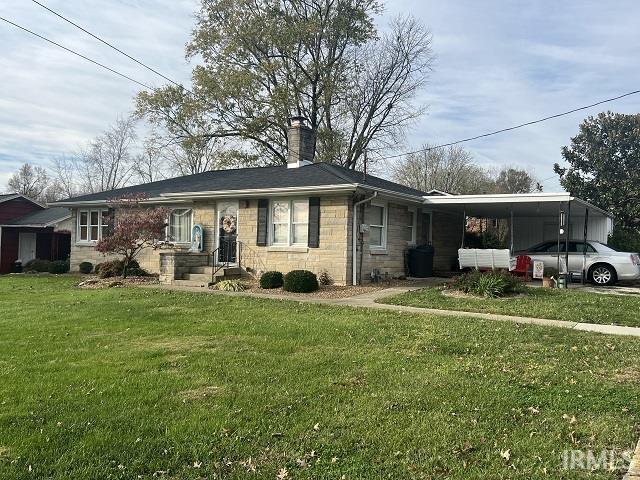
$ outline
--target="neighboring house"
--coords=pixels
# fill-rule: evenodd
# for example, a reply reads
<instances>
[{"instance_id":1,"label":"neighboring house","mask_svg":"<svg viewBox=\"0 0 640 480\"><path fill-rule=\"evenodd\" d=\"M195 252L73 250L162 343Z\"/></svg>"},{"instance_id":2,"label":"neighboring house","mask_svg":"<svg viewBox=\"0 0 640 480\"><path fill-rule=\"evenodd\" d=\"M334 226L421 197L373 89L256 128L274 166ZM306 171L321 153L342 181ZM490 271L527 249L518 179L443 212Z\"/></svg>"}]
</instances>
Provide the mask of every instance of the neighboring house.
<instances>
[{"instance_id":1,"label":"neighboring house","mask_svg":"<svg viewBox=\"0 0 640 480\"><path fill-rule=\"evenodd\" d=\"M63 207L47 208L43 205L23 195L17 194L0 195L0 273L11 273L17 260L24 264L36 258L50 260L64 260L68 258L70 252L71 236L71 215L69 210Z\"/></svg>"},{"instance_id":2,"label":"neighboring house","mask_svg":"<svg viewBox=\"0 0 640 480\"><path fill-rule=\"evenodd\" d=\"M302 119L295 119L288 131L288 165L213 171L67 199L56 204L72 209L71 270L76 270L82 261L98 264L106 258L95 250L96 243L104 236L115 199L145 196L142 205L169 207L167 236L170 246L144 252L139 260L143 268L160 274L161 282L205 284L222 265L254 275L270 270L285 272L295 269L307 269L317 273L325 270L337 284L351 284L369 280L374 272L391 277L405 275L405 252L413 245L430 243L435 247L434 269L441 271L455 270L467 216L487 216L491 218L509 218L513 237L513 226L519 221L524 227L516 243L535 243L546 229L557 233L557 212L566 205L575 204L573 211L591 209L590 223L598 227L605 239L610 229L606 213L567 194L498 195L460 196L437 191L423 192L364 173L325 163L313 163L315 138ZM193 232L202 227L202 251L196 251ZM597 219L597 215L605 219L605 225Z\"/></svg>"}]
</instances>

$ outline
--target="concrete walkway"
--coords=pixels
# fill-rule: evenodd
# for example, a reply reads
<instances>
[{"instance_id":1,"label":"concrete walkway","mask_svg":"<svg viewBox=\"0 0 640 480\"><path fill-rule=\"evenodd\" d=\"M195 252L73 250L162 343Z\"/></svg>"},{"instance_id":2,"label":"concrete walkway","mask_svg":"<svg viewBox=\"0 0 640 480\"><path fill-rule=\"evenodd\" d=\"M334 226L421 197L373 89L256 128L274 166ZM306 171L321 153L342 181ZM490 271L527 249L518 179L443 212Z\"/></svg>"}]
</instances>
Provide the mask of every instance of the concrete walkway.
<instances>
[{"instance_id":1,"label":"concrete walkway","mask_svg":"<svg viewBox=\"0 0 640 480\"><path fill-rule=\"evenodd\" d=\"M635 452L630 463L629 469L626 474L623 478L623 480L640 480L640 441L639 441L636 448Z\"/></svg>"},{"instance_id":2,"label":"concrete walkway","mask_svg":"<svg viewBox=\"0 0 640 480\"><path fill-rule=\"evenodd\" d=\"M546 326L614 335L640 337L640 327L630 327L546 319L487 313L405 306L376 303L378 299L423 288L423 286L399 287L394 287L345 298L319 298L280 294L268 294L245 292L226 292L196 287L156 285L147 287L183 291L209 293L234 296L247 296L255 298L263 298L317 304L347 306L357 308L368 308L418 314L428 314L432 315L469 318Z\"/></svg>"}]
</instances>

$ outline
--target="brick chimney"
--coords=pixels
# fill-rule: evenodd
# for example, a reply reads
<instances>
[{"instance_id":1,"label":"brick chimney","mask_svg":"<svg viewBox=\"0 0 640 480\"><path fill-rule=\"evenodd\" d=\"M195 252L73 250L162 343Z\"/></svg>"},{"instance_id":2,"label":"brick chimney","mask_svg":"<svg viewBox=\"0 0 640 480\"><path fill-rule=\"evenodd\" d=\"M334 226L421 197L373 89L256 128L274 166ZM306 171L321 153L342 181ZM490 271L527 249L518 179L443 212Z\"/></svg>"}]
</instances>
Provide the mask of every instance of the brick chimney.
<instances>
[{"instance_id":1,"label":"brick chimney","mask_svg":"<svg viewBox=\"0 0 640 480\"><path fill-rule=\"evenodd\" d=\"M297 168L301 166L310 164L314 162L315 150L315 135L313 131L307 124L307 119L299 116L290 118L290 125L287 132L288 148L288 153L287 168Z\"/></svg>"}]
</instances>

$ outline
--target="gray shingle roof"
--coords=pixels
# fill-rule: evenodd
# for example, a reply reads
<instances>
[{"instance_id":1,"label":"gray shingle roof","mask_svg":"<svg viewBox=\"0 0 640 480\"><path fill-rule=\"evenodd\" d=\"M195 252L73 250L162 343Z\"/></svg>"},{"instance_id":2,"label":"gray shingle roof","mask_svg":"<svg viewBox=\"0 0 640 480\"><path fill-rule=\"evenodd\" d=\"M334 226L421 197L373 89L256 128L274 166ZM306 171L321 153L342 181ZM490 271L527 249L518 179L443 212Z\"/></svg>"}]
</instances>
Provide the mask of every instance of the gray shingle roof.
<instances>
[{"instance_id":1,"label":"gray shingle roof","mask_svg":"<svg viewBox=\"0 0 640 480\"><path fill-rule=\"evenodd\" d=\"M149 197L156 197L162 194L175 193L233 190L256 190L272 188L309 187L356 183L374 188L383 189L402 194L418 196L425 195L425 192L414 189L370 175L364 176L362 172L355 171L336 165L324 163L316 163L296 168L289 168L285 166L248 168L213 171L180 177L103 192L75 197L63 201L66 202L86 202L108 200L134 194L144 194Z\"/></svg>"},{"instance_id":2,"label":"gray shingle roof","mask_svg":"<svg viewBox=\"0 0 640 480\"><path fill-rule=\"evenodd\" d=\"M12 193L9 193L5 194L0 194L0 202L6 199L13 197L14 197L18 194Z\"/></svg>"},{"instance_id":3,"label":"gray shingle roof","mask_svg":"<svg viewBox=\"0 0 640 480\"><path fill-rule=\"evenodd\" d=\"M54 222L61 220L70 215L69 209L62 207L53 207L33 212L22 217L8 221L7 225L18 226L45 226Z\"/></svg>"}]
</instances>

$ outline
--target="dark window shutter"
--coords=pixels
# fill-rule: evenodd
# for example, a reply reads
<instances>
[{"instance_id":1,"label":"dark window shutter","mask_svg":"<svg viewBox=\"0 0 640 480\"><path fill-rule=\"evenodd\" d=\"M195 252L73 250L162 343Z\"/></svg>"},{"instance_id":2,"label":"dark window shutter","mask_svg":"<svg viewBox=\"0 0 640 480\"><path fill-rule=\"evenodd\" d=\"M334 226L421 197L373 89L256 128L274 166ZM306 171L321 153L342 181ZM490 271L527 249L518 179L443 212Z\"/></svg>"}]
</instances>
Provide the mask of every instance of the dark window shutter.
<instances>
[{"instance_id":1,"label":"dark window shutter","mask_svg":"<svg viewBox=\"0 0 640 480\"><path fill-rule=\"evenodd\" d=\"M319 248L320 224L320 197L310 197L309 199L308 240L308 246L311 248Z\"/></svg>"},{"instance_id":2,"label":"dark window shutter","mask_svg":"<svg viewBox=\"0 0 640 480\"><path fill-rule=\"evenodd\" d=\"M258 199L257 226L257 246L266 246L268 243L268 206L269 204L268 199Z\"/></svg>"}]
</instances>

